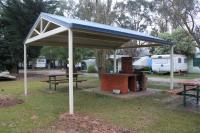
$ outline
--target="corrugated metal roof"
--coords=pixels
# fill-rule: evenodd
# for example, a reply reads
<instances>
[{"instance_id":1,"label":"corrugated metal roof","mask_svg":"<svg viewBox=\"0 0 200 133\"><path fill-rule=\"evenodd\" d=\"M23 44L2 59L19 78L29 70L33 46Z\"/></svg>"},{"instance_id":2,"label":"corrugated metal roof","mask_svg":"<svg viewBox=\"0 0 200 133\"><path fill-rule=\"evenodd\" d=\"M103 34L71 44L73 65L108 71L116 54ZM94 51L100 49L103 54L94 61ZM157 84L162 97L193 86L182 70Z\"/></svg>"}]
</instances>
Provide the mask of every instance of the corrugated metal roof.
<instances>
[{"instance_id":1,"label":"corrugated metal roof","mask_svg":"<svg viewBox=\"0 0 200 133\"><path fill-rule=\"evenodd\" d=\"M168 41L157 37L151 36L147 34L140 32L127 29L116 27L111 26L109 25L101 24L93 22L86 21L74 19L63 17L65 16L61 16L45 13L41 13L41 17L59 25L61 25L65 27L80 30L85 30L95 32L105 33L114 35L126 37L138 40L153 42L163 44L168 44L168 45L172 44L172 43Z\"/></svg>"},{"instance_id":2,"label":"corrugated metal roof","mask_svg":"<svg viewBox=\"0 0 200 133\"><path fill-rule=\"evenodd\" d=\"M150 47L164 45L170 45L174 44L166 40L143 33L127 29L112 26L98 23L80 20L67 18L63 16L61 16L45 13L41 13L40 15L31 29L24 43L26 44L33 45L37 45L42 46L46 45L55 46L67 46L68 42L68 29L72 29L73 33L73 46L76 47L92 48L103 49L117 49L122 48L124 44L126 44L132 40L138 40L150 42L155 42L151 44L139 45L135 44L133 48L142 47Z\"/></svg>"}]
</instances>

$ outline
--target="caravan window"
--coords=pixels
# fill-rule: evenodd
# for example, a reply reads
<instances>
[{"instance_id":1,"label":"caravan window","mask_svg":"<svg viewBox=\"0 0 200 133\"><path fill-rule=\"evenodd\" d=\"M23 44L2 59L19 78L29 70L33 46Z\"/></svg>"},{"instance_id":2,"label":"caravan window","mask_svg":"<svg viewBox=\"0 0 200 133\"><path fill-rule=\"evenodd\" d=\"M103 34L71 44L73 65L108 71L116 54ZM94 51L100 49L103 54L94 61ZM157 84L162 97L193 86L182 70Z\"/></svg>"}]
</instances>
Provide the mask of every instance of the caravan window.
<instances>
[{"instance_id":1,"label":"caravan window","mask_svg":"<svg viewBox=\"0 0 200 133\"><path fill-rule=\"evenodd\" d=\"M193 66L195 66L199 67L200 65L200 58L193 58Z\"/></svg>"},{"instance_id":2,"label":"caravan window","mask_svg":"<svg viewBox=\"0 0 200 133\"><path fill-rule=\"evenodd\" d=\"M46 61L43 59L37 59L39 60L37 61L42 63Z\"/></svg>"},{"instance_id":3,"label":"caravan window","mask_svg":"<svg viewBox=\"0 0 200 133\"><path fill-rule=\"evenodd\" d=\"M187 59L185 57L184 59L184 63L187 63Z\"/></svg>"},{"instance_id":4,"label":"caravan window","mask_svg":"<svg viewBox=\"0 0 200 133\"><path fill-rule=\"evenodd\" d=\"M168 63L168 59L156 59L152 61L156 64L167 64Z\"/></svg>"},{"instance_id":5,"label":"caravan window","mask_svg":"<svg viewBox=\"0 0 200 133\"><path fill-rule=\"evenodd\" d=\"M181 58L178 58L178 63L181 63Z\"/></svg>"}]
</instances>

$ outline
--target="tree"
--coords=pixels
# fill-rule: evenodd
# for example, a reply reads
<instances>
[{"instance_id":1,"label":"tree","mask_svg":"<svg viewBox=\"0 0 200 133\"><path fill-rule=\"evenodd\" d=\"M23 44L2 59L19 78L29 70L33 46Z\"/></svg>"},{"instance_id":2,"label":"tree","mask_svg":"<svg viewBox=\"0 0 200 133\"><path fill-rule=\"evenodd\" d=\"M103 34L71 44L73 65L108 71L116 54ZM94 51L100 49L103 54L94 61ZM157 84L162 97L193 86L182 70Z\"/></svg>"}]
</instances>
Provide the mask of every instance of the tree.
<instances>
[{"instance_id":1,"label":"tree","mask_svg":"<svg viewBox=\"0 0 200 133\"><path fill-rule=\"evenodd\" d=\"M130 0L126 0L126 1L116 3L115 8L115 9L117 13L117 21L116 21L119 26L133 30L138 31L144 31L147 27L147 26L151 25L152 21L151 14L150 14L153 8L152 7L152 3L145 0L133 0L135 1Z\"/></svg>"},{"instance_id":2,"label":"tree","mask_svg":"<svg viewBox=\"0 0 200 133\"><path fill-rule=\"evenodd\" d=\"M79 0L79 5L78 3L77 8L76 17L81 19L84 20L92 21L104 24L112 25L115 20L116 17L115 12L112 7L112 0L103 1L99 0ZM107 59L106 61L106 56L110 54L111 54L112 51L103 49L97 49L99 50L95 50L96 61L98 68L98 70L99 74L108 70L108 65L109 63Z\"/></svg>"},{"instance_id":3,"label":"tree","mask_svg":"<svg viewBox=\"0 0 200 133\"><path fill-rule=\"evenodd\" d=\"M36 19L41 12L46 12L53 13L55 12L57 7L56 7L58 2L54 0L2 0L4 1L0 1L1 14L0 21L0 25L1 25L0 29L1 33L2 43L0 46L1 49L5 48L8 50L1 50L0 54L2 55L0 56L9 55L4 58L0 58L1 62L2 62L4 67L12 72L18 72L18 63L23 61L23 42L25 38L33 24ZM28 55L28 60L31 58L38 56L40 48L41 47L32 47L27 51Z\"/></svg>"},{"instance_id":4,"label":"tree","mask_svg":"<svg viewBox=\"0 0 200 133\"><path fill-rule=\"evenodd\" d=\"M194 56L194 55L196 51L195 43L194 43L192 38L185 33L181 28L176 29L173 33L172 31L172 34L168 33L163 33L159 35L162 38L168 40L170 40L176 44L174 48L174 53L177 54L183 54L187 56ZM168 46L163 47L162 45L162 47L158 47L154 49L153 54L169 54L170 52L170 47Z\"/></svg>"},{"instance_id":5,"label":"tree","mask_svg":"<svg viewBox=\"0 0 200 133\"><path fill-rule=\"evenodd\" d=\"M168 19L166 20L171 21L171 25L174 27L178 27L179 26L190 36L191 36L196 43L196 46L200 48L200 40L199 31L200 25L199 20L196 20L197 18L200 14L200 1L198 0L155 0L155 3L153 4L157 5L158 9L158 11L163 17L167 17Z\"/></svg>"},{"instance_id":6,"label":"tree","mask_svg":"<svg viewBox=\"0 0 200 133\"><path fill-rule=\"evenodd\" d=\"M40 54L42 56L44 56L48 59L55 61L55 60L59 60L65 63L67 62L68 57L68 53L67 48L60 47L46 46L41 49ZM81 60L89 58L94 56L94 53L90 50L86 48L82 49L83 48L74 48L74 64L76 64L80 62Z\"/></svg>"},{"instance_id":7,"label":"tree","mask_svg":"<svg viewBox=\"0 0 200 133\"><path fill-rule=\"evenodd\" d=\"M153 10L152 6L153 7L152 3L145 0L133 0L135 1L129 0L124 0L126 1L116 3L115 7L114 8L116 11L117 18L116 19L116 23L121 27L137 31L144 32L147 28L149 26L152 24L152 18L151 13ZM138 56L141 51L141 49L131 48L127 49L121 50L119 52L123 54L128 54L131 56ZM142 42L135 40L133 40L126 44L126 46L133 46L138 44Z\"/></svg>"},{"instance_id":8,"label":"tree","mask_svg":"<svg viewBox=\"0 0 200 133\"><path fill-rule=\"evenodd\" d=\"M75 18L76 16L77 5L75 1L73 0L60 0L59 3L58 8L59 6L58 10L58 13L56 14L64 15L71 18Z\"/></svg>"}]
</instances>

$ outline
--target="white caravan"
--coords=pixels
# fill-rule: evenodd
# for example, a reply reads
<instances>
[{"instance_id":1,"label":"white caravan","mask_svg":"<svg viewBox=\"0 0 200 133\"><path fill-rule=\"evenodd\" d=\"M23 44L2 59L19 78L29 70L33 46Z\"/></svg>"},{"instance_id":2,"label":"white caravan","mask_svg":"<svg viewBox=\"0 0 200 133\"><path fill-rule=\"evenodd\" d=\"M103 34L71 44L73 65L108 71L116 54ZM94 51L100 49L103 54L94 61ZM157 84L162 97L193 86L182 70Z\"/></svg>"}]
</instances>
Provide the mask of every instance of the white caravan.
<instances>
[{"instance_id":1,"label":"white caravan","mask_svg":"<svg viewBox=\"0 0 200 133\"><path fill-rule=\"evenodd\" d=\"M151 57L147 56L145 56L140 58L134 62L133 61L133 65L134 69L138 69L136 70L142 69L148 67L152 68L150 67L152 67L151 64L152 66L151 61L152 60Z\"/></svg>"},{"instance_id":2,"label":"white caravan","mask_svg":"<svg viewBox=\"0 0 200 133\"><path fill-rule=\"evenodd\" d=\"M36 61L36 68L45 68L47 65L47 60L44 58L38 58Z\"/></svg>"},{"instance_id":3,"label":"white caravan","mask_svg":"<svg viewBox=\"0 0 200 133\"><path fill-rule=\"evenodd\" d=\"M166 55L153 55L152 58L152 68L153 72L156 72L161 73L170 72L170 55L168 54ZM187 57L184 55L174 54L173 58L174 66L174 72L186 72L188 69L187 61Z\"/></svg>"},{"instance_id":4,"label":"white caravan","mask_svg":"<svg viewBox=\"0 0 200 133\"><path fill-rule=\"evenodd\" d=\"M81 69L84 70L88 70L88 68L90 65L94 65L97 71L96 59L95 58L91 58L91 59L82 60L81 63Z\"/></svg>"}]
</instances>

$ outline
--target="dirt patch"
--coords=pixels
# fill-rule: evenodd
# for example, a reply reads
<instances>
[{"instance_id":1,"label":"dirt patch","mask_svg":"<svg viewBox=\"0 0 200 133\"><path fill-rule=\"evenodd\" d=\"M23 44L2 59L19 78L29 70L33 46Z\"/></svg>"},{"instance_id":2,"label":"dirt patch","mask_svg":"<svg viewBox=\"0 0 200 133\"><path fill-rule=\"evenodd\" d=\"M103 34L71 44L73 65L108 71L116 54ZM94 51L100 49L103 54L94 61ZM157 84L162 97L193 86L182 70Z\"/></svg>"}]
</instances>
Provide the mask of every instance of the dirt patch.
<instances>
[{"instance_id":1,"label":"dirt patch","mask_svg":"<svg viewBox=\"0 0 200 133\"><path fill-rule=\"evenodd\" d=\"M4 95L0 95L0 108L5 107L15 106L15 105L24 103L24 101L20 99L12 98L10 96Z\"/></svg>"},{"instance_id":2,"label":"dirt patch","mask_svg":"<svg viewBox=\"0 0 200 133\"><path fill-rule=\"evenodd\" d=\"M67 113L61 115L59 120L56 125L58 125L59 128L60 126L58 133L62 132L63 133L135 133L136 131L132 129L133 130L124 129L112 124L102 121L104 120L95 119L97 118L92 118L86 115L81 115L77 114L73 115L70 115ZM63 125L65 126L62 126Z\"/></svg>"},{"instance_id":3,"label":"dirt patch","mask_svg":"<svg viewBox=\"0 0 200 133\"><path fill-rule=\"evenodd\" d=\"M32 132L43 133L47 133L45 132L52 133L136 133L136 130L134 129L125 129L112 124L106 122L102 120L90 117L86 115L82 115L78 114L70 115L67 113L61 114L59 119L54 125L44 129L45 128L41 128L34 131Z\"/></svg>"}]
</instances>

